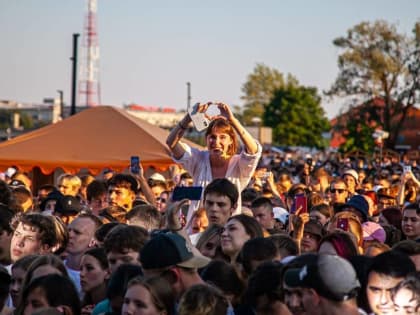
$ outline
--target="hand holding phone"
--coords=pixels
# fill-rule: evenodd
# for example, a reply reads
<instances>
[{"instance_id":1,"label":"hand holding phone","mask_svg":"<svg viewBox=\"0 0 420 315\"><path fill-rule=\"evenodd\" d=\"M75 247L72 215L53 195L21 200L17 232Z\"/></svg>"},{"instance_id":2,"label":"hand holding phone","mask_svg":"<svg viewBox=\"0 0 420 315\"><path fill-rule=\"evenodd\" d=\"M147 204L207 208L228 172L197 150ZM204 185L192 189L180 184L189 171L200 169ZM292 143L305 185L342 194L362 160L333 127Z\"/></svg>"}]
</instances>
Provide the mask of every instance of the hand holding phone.
<instances>
[{"instance_id":1,"label":"hand holding phone","mask_svg":"<svg viewBox=\"0 0 420 315\"><path fill-rule=\"evenodd\" d=\"M188 112L191 119L197 131L200 131L205 130L208 126L210 122L206 115L205 111L207 108L209 104L204 104L203 107L199 104L201 103L197 103L192 107L188 107Z\"/></svg>"},{"instance_id":2,"label":"hand holding phone","mask_svg":"<svg viewBox=\"0 0 420 315\"><path fill-rule=\"evenodd\" d=\"M305 195L303 194L297 194L296 196L295 194L294 200L292 206L291 213L295 214L295 213L299 215L299 214L306 213L308 212L307 207L307 199Z\"/></svg>"},{"instance_id":3,"label":"hand holding phone","mask_svg":"<svg viewBox=\"0 0 420 315\"><path fill-rule=\"evenodd\" d=\"M349 222L348 218L338 218L337 223L337 228L340 229L344 231L348 231L349 229Z\"/></svg>"},{"instance_id":4,"label":"hand holding phone","mask_svg":"<svg viewBox=\"0 0 420 315\"><path fill-rule=\"evenodd\" d=\"M140 174L140 160L139 156L131 156L130 161L130 172L133 174Z\"/></svg>"}]
</instances>

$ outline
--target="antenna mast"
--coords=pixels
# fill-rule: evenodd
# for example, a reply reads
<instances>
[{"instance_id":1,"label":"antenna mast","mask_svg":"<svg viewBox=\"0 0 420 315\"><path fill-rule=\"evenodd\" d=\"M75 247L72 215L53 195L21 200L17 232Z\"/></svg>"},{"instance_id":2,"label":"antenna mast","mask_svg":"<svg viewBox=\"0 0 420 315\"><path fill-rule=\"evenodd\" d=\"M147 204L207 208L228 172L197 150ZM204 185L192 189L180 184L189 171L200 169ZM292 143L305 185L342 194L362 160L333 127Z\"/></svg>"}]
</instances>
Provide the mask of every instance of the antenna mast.
<instances>
[{"instance_id":1,"label":"antenna mast","mask_svg":"<svg viewBox=\"0 0 420 315\"><path fill-rule=\"evenodd\" d=\"M85 18L84 30L82 40L82 54L80 70L79 89L79 105L91 107L101 104L99 77L99 48L96 13L97 11L97 0L87 0L87 12Z\"/></svg>"}]
</instances>

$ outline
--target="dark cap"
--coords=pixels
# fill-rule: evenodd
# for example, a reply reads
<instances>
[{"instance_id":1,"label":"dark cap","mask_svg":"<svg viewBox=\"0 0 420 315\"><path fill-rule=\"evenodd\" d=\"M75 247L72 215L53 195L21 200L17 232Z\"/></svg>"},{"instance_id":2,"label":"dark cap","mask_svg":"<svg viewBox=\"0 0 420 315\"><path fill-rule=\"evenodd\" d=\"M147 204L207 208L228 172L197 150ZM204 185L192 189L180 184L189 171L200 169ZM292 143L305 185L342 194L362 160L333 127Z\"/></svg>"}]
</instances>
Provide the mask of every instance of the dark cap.
<instances>
[{"instance_id":1,"label":"dark cap","mask_svg":"<svg viewBox=\"0 0 420 315\"><path fill-rule=\"evenodd\" d=\"M285 272L284 279L285 284L289 287L295 287L312 288L320 295L330 300L339 301L344 301L355 297L360 286L356 273L352 265L346 260L338 256L319 254L317 259L304 265L302 268L293 268L289 269Z\"/></svg>"},{"instance_id":2,"label":"dark cap","mask_svg":"<svg viewBox=\"0 0 420 315\"><path fill-rule=\"evenodd\" d=\"M153 237L145 244L140 253L140 259L143 269L159 269L177 265L178 266L188 268L201 268L207 265L210 261L210 259L202 255L190 245L186 241L181 235L169 232L167 233L159 233Z\"/></svg>"},{"instance_id":3,"label":"dark cap","mask_svg":"<svg viewBox=\"0 0 420 315\"><path fill-rule=\"evenodd\" d=\"M366 199L361 195L353 195L347 203L343 205L342 209L344 209L347 207L351 207L355 209L362 214L362 215L364 222L368 220L368 215L369 205Z\"/></svg>"},{"instance_id":4,"label":"dark cap","mask_svg":"<svg viewBox=\"0 0 420 315\"><path fill-rule=\"evenodd\" d=\"M64 216L66 216L77 215L82 209L83 208L78 198L73 196L67 195L66 195L61 198L57 200L54 211Z\"/></svg>"}]
</instances>

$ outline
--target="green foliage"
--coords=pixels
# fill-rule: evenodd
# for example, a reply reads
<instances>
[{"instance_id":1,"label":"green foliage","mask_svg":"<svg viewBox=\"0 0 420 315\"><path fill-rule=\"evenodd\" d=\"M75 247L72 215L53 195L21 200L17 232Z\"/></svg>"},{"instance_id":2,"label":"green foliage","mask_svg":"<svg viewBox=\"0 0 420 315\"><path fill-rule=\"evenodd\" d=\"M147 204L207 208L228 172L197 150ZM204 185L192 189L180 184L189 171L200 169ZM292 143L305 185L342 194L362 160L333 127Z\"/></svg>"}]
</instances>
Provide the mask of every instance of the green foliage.
<instances>
[{"instance_id":1,"label":"green foliage","mask_svg":"<svg viewBox=\"0 0 420 315\"><path fill-rule=\"evenodd\" d=\"M20 113L20 122L21 126L25 129L30 129L34 127L34 122L33 118L29 115L25 113Z\"/></svg>"},{"instance_id":2,"label":"green foliage","mask_svg":"<svg viewBox=\"0 0 420 315\"><path fill-rule=\"evenodd\" d=\"M263 116L264 125L268 126L273 128L273 142L278 145L299 146L304 146L320 148L324 148L328 145L322 135L323 132L329 131L329 122L325 115L324 111L320 104L320 99L316 88L300 86L294 82L286 85L276 91L272 100L267 106Z\"/></svg>"},{"instance_id":3,"label":"green foliage","mask_svg":"<svg viewBox=\"0 0 420 315\"><path fill-rule=\"evenodd\" d=\"M246 125L252 125L252 118L257 117L262 119L266 106L269 104L277 90L285 86L287 82L297 83L296 79L289 74L285 81L284 75L275 69L272 69L263 64L257 64L252 73L248 75L247 82L243 85L242 90L245 95L241 97L244 101L244 109L242 115L243 123Z\"/></svg>"},{"instance_id":4,"label":"green foliage","mask_svg":"<svg viewBox=\"0 0 420 315\"><path fill-rule=\"evenodd\" d=\"M371 147L368 143L361 143L361 132L370 128L365 128L368 121L372 121L375 117L377 126L389 132L390 136L385 145L390 148L394 146L409 111L420 99L420 23L416 24L413 30L414 37L410 38L405 35L398 33L395 26L384 21L377 21L373 23L363 22L350 29L345 37L338 38L333 41L334 45L342 51L338 59L339 74L331 88L326 94L333 96L356 96L359 100L359 104L379 98L384 101L380 115L377 110L364 110L364 115L359 115L360 121L353 121L357 118L352 118L352 122L357 126L352 132L348 132L348 143Z\"/></svg>"}]
</instances>

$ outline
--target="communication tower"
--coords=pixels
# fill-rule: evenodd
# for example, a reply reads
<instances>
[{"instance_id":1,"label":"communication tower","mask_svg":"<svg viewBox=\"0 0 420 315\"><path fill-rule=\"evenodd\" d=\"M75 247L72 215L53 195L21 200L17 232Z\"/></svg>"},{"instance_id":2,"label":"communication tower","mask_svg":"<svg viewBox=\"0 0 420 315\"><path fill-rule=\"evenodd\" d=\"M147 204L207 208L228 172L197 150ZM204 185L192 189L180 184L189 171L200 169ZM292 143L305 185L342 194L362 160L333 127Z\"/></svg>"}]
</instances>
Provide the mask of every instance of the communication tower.
<instances>
[{"instance_id":1,"label":"communication tower","mask_svg":"<svg viewBox=\"0 0 420 315\"><path fill-rule=\"evenodd\" d=\"M84 27L82 38L82 48L80 68L79 85L79 105L91 107L101 104L99 74L99 46L97 24L97 19L96 15L97 11L97 0L87 0L87 12L85 16Z\"/></svg>"}]
</instances>

